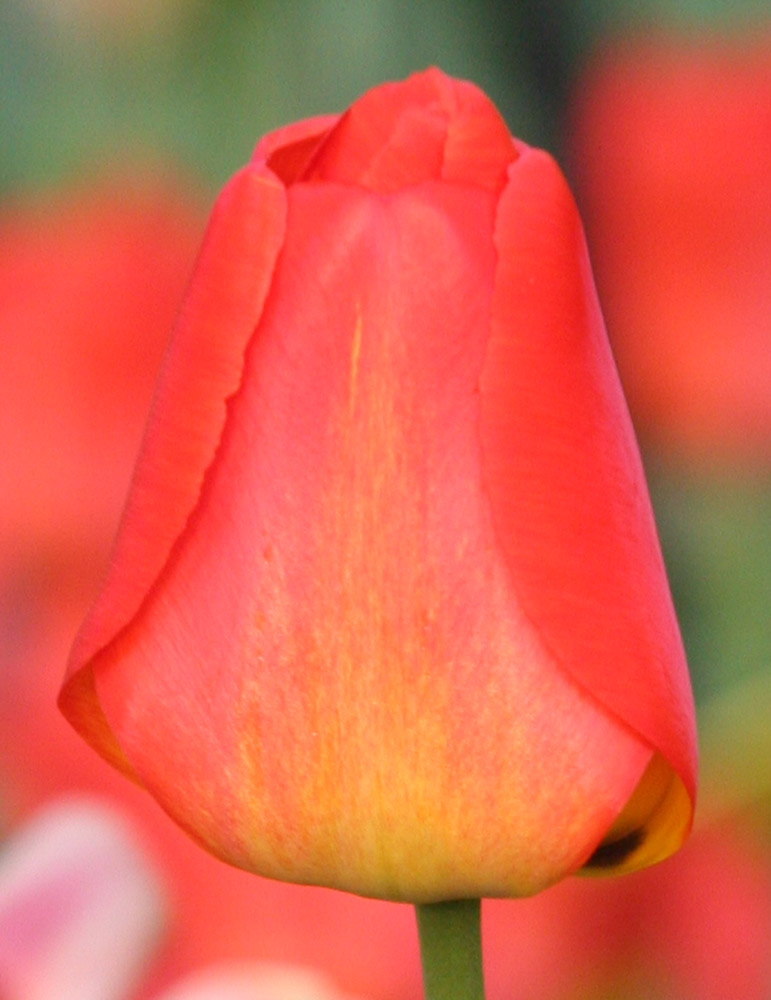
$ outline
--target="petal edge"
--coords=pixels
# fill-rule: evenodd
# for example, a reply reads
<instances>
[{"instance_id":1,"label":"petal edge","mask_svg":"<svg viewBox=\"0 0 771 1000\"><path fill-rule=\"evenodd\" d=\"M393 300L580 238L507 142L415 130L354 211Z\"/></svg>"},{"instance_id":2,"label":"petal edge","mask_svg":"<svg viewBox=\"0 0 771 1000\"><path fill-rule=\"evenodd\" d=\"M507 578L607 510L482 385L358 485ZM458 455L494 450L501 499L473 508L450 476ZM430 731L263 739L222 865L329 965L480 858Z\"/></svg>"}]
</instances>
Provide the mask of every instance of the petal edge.
<instances>
[{"instance_id":1,"label":"petal edge","mask_svg":"<svg viewBox=\"0 0 771 1000\"><path fill-rule=\"evenodd\" d=\"M261 314L285 231L286 192L274 175L264 167L246 166L229 181L216 202L181 310L166 352L144 438L104 586L74 645L58 704L73 725L106 758L130 774L130 768L111 733L98 702L90 660L132 620L158 576L198 500L204 475L216 452L226 418L226 402L240 384L245 353Z\"/></svg>"},{"instance_id":2,"label":"petal edge","mask_svg":"<svg viewBox=\"0 0 771 1000\"><path fill-rule=\"evenodd\" d=\"M667 760L687 790L691 812L695 791L695 724L687 669L636 442L605 333L578 213L560 171L546 153L528 149L509 170L509 182L500 199L495 235L499 258L487 355L480 382L483 471L497 537L523 608L561 667L586 691Z\"/></svg>"}]
</instances>

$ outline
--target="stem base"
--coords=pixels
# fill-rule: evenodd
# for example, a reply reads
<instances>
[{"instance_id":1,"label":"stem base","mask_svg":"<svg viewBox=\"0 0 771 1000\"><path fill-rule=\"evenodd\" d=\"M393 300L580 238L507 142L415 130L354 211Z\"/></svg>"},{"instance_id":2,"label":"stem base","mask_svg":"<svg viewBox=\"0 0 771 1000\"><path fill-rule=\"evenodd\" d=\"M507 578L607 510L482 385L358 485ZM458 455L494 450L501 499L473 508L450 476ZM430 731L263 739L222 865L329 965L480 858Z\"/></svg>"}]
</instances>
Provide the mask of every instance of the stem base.
<instances>
[{"instance_id":1,"label":"stem base","mask_svg":"<svg viewBox=\"0 0 771 1000\"><path fill-rule=\"evenodd\" d=\"M415 905L416 910L424 984L425 1000L484 1000L484 993L480 925L480 900L474 899Z\"/></svg>"}]
</instances>

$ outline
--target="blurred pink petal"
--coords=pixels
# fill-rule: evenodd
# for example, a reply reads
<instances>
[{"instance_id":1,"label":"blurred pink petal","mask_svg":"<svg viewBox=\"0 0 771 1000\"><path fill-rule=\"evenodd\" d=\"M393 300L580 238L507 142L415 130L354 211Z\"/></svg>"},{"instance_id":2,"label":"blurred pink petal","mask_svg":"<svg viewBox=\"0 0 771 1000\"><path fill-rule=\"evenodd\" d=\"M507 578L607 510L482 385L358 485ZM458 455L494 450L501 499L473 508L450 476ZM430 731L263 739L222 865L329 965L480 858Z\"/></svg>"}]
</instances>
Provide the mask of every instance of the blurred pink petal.
<instances>
[{"instance_id":1,"label":"blurred pink petal","mask_svg":"<svg viewBox=\"0 0 771 1000\"><path fill-rule=\"evenodd\" d=\"M159 943L165 921L165 904L162 888L128 828L109 810L85 799L71 799L47 807L9 840L0 859L0 995L5 1000L120 1000L131 995Z\"/></svg>"},{"instance_id":2,"label":"blurred pink petal","mask_svg":"<svg viewBox=\"0 0 771 1000\"><path fill-rule=\"evenodd\" d=\"M186 978L157 1000L355 1000L350 996L339 992L328 979L313 971L294 966L265 963L225 965L211 968Z\"/></svg>"}]
</instances>

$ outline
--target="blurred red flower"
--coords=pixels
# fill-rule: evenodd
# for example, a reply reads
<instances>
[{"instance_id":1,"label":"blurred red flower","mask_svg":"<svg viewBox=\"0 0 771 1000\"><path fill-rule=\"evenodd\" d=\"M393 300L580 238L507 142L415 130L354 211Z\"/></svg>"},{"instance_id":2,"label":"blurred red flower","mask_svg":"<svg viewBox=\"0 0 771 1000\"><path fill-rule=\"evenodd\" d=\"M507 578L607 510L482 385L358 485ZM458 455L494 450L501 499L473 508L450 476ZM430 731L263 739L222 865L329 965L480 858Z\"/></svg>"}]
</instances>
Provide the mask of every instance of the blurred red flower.
<instances>
[{"instance_id":1,"label":"blurred red flower","mask_svg":"<svg viewBox=\"0 0 771 1000\"><path fill-rule=\"evenodd\" d=\"M196 213L167 187L107 182L31 205L6 205L0 212L0 370L3 382L3 406L0 412L0 504L0 559L28 559L37 548L47 559L78 547L95 551L103 565L143 429L142 410L152 393L168 327L178 308L177 298L185 285L200 221Z\"/></svg>"},{"instance_id":2,"label":"blurred red flower","mask_svg":"<svg viewBox=\"0 0 771 1000\"><path fill-rule=\"evenodd\" d=\"M421 980L411 912L330 892L309 893L295 887L260 881L225 867L196 848L167 819L148 797L114 773L74 735L55 706L62 666L74 634L98 588L125 497L164 346L190 272L203 221L197 207L170 182L129 182L125 178L86 186L33 204L6 205L0 216L0 548L0 800L5 820L16 824L37 805L62 790L98 791L132 815L167 876L176 916L165 958L145 992L209 961L255 957L300 962L326 970L342 988L376 997L419 996Z\"/></svg>"},{"instance_id":3,"label":"blurred red flower","mask_svg":"<svg viewBox=\"0 0 771 1000\"><path fill-rule=\"evenodd\" d=\"M771 460L771 85L771 35L754 38L714 39L701 42L654 38L612 46L595 58L577 87L568 139L600 294L622 378L638 430L652 445L674 456L727 461Z\"/></svg>"},{"instance_id":4,"label":"blurred red flower","mask_svg":"<svg viewBox=\"0 0 771 1000\"><path fill-rule=\"evenodd\" d=\"M484 926L488 961L488 997L503 1000L514 995L523 1000L580 1000L621 996L629 1000L738 1000L767 1000L771 977L771 864L766 846L751 826L737 817L695 832L676 858L650 869L615 880L566 881L532 900L486 902Z\"/></svg>"}]
</instances>

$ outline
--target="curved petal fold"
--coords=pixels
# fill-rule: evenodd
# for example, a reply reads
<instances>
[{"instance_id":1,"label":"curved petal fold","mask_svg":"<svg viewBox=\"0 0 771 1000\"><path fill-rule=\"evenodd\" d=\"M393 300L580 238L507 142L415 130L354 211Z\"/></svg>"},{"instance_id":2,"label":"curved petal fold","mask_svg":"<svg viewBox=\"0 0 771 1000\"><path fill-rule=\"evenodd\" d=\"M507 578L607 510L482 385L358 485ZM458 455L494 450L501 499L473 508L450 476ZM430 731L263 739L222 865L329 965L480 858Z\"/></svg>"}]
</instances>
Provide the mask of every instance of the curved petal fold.
<instances>
[{"instance_id":1,"label":"curved petal fold","mask_svg":"<svg viewBox=\"0 0 771 1000\"><path fill-rule=\"evenodd\" d=\"M95 654L130 622L149 592L197 502L204 475L215 454L225 421L227 402L240 385L244 355L261 314L285 231L286 191L270 171L249 165L236 174L222 191L215 206L185 300L167 350L146 432L107 578L97 602L76 640L59 704L78 730L113 762L130 771L106 725L96 697L88 663Z\"/></svg>"},{"instance_id":2,"label":"curved petal fold","mask_svg":"<svg viewBox=\"0 0 771 1000\"><path fill-rule=\"evenodd\" d=\"M435 69L411 76L405 83L385 85L368 92L351 106L320 147L304 178L357 184L379 193L386 194L423 181L436 180L468 184L498 193L505 181L506 167L516 155L515 147L504 122L490 100L475 86L464 81L452 80Z\"/></svg>"},{"instance_id":3,"label":"curved petal fold","mask_svg":"<svg viewBox=\"0 0 771 1000\"><path fill-rule=\"evenodd\" d=\"M495 530L522 608L563 670L613 715L636 732L671 765L683 786L670 788L668 777L649 781L640 797L661 815L660 826L678 826L680 841L689 827L695 783L693 704L682 646L668 588L640 458L598 304L579 215L563 177L549 155L530 149L509 169L509 181L499 203L495 235L499 263L494 287L490 338L480 384L482 461Z\"/></svg>"},{"instance_id":4,"label":"curved petal fold","mask_svg":"<svg viewBox=\"0 0 771 1000\"><path fill-rule=\"evenodd\" d=\"M319 146L340 118L340 115L324 115L293 123L268 134L259 141L253 153L251 162L258 167L266 166L278 176L285 185L289 185L300 178L312 159Z\"/></svg>"}]
</instances>

